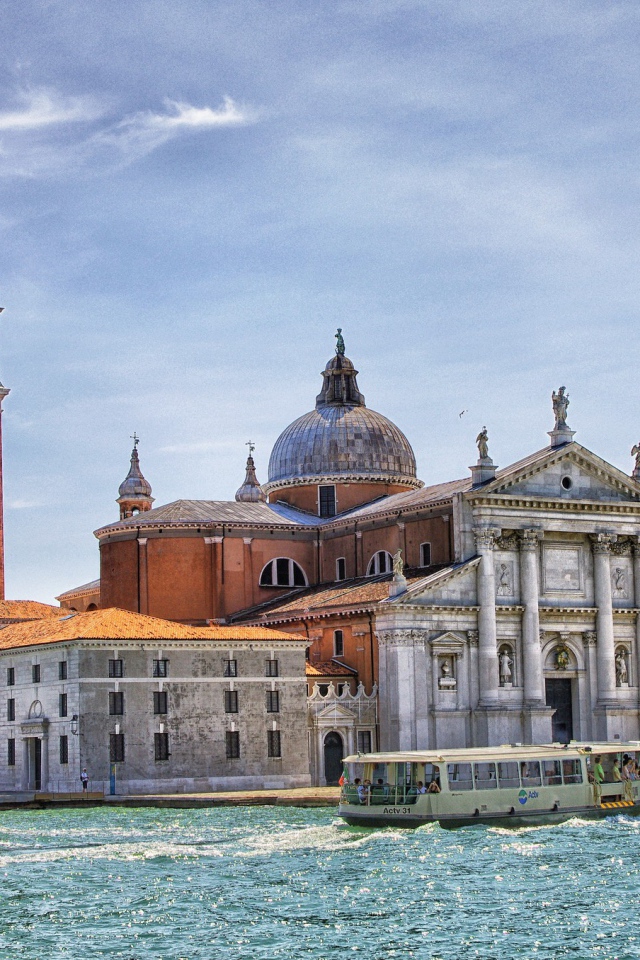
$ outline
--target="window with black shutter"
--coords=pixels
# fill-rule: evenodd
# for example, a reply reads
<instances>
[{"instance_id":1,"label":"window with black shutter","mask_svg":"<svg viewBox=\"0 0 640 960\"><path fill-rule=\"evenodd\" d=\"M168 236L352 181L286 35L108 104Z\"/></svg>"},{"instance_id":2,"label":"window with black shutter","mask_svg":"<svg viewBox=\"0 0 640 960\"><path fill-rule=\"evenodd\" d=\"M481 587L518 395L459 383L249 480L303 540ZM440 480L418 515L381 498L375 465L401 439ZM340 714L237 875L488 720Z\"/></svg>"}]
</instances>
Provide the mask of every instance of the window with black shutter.
<instances>
[{"instance_id":1,"label":"window with black shutter","mask_svg":"<svg viewBox=\"0 0 640 960\"><path fill-rule=\"evenodd\" d=\"M123 677L123 659L110 659L108 666L108 676L111 678L119 678Z\"/></svg>"},{"instance_id":2,"label":"window with black shutter","mask_svg":"<svg viewBox=\"0 0 640 960\"><path fill-rule=\"evenodd\" d=\"M59 739L59 761L61 765L68 764L68 735L61 735Z\"/></svg>"},{"instance_id":3,"label":"window with black shutter","mask_svg":"<svg viewBox=\"0 0 640 960\"><path fill-rule=\"evenodd\" d=\"M11 698L7 700L7 721L15 721L15 698Z\"/></svg>"},{"instance_id":4,"label":"window with black shutter","mask_svg":"<svg viewBox=\"0 0 640 960\"><path fill-rule=\"evenodd\" d=\"M39 664L32 664L32 682L35 684L40 683L41 679L41 668Z\"/></svg>"},{"instance_id":5,"label":"window with black shutter","mask_svg":"<svg viewBox=\"0 0 640 960\"><path fill-rule=\"evenodd\" d=\"M279 697L279 691L267 691L266 696L266 706L267 712L274 713L279 712L280 708Z\"/></svg>"},{"instance_id":6,"label":"window with black shutter","mask_svg":"<svg viewBox=\"0 0 640 960\"><path fill-rule=\"evenodd\" d=\"M279 677L279 661L276 659L266 659L265 674L268 677Z\"/></svg>"},{"instance_id":7,"label":"window with black shutter","mask_svg":"<svg viewBox=\"0 0 640 960\"><path fill-rule=\"evenodd\" d=\"M269 730L267 733L268 758L281 758L281 745L280 730Z\"/></svg>"},{"instance_id":8,"label":"window with black shutter","mask_svg":"<svg viewBox=\"0 0 640 960\"><path fill-rule=\"evenodd\" d=\"M66 680L68 672L67 665L67 661L60 661L58 664L58 680Z\"/></svg>"},{"instance_id":9,"label":"window with black shutter","mask_svg":"<svg viewBox=\"0 0 640 960\"><path fill-rule=\"evenodd\" d=\"M155 761L166 761L169 757L169 751L168 732L158 732L154 734L154 739Z\"/></svg>"},{"instance_id":10,"label":"window with black shutter","mask_svg":"<svg viewBox=\"0 0 640 960\"><path fill-rule=\"evenodd\" d=\"M7 686L11 686L15 685L15 668L10 666L7 670Z\"/></svg>"},{"instance_id":11,"label":"window with black shutter","mask_svg":"<svg viewBox=\"0 0 640 960\"><path fill-rule=\"evenodd\" d=\"M238 713L238 696L237 691L227 690L224 693L224 708L226 713Z\"/></svg>"},{"instance_id":12,"label":"window with black shutter","mask_svg":"<svg viewBox=\"0 0 640 960\"><path fill-rule=\"evenodd\" d=\"M59 696L59 717L65 717L68 715L67 710L67 694L62 692Z\"/></svg>"},{"instance_id":13,"label":"window with black shutter","mask_svg":"<svg viewBox=\"0 0 640 960\"><path fill-rule=\"evenodd\" d=\"M240 756L240 748L239 731L227 731L225 735L226 755L226 759L238 759Z\"/></svg>"},{"instance_id":14,"label":"window with black shutter","mask_svg":"<svg viewBox=\"0 0 640 960\"><path fill-rule=\"evenodd\" d=\"M120 733L110 734L109 741L109 749L110 761L111 763L124 762L125 756L125 747L124 734Z\"/></svg>"},{"instance_id":15,"label":"window with black shutter","mask_svg":"<svg viewBox=\"0 0 640 960\"><path fill-rule=\"evenodd\" d=\"M159 715L167 714L167 691L154 691L153 696L153 704L154 714Z\"/></svg>"},{"instance_id":16,"label":"window with black shutter","mask_svg":"<svg viewBox=\"0 0 640 960\"><path fill-rule=\"evenodd\" d=\"M109 715L114 716L121 716L124 712L124 697L123 692L109 692Z\"/></svg>"},{"instance_id":17,"label":"window with black shutter","mask_svg":"<svg viewBox=\"0 0 640 960\"><path fill-rule=\"evenodd\" d=\"M169 661L166 659L159 659L153 661L153 677L158 678L166 678L168 675L168 665Z\"/></svg>"},{"instance_id":18,"label":"window with black shutter","mask_svg":"<svg viewBox=\"0 0 640 960\"><path fill-rule=\"evenodd\" d=\"M237 659L225 659L223 662L223 677L235 677L238 675L237 668Z\"/></svg>"},{"instance_id":19,"label":"window with black shutter","mask_svg":"<svg viewBox=\"0 0 640 960\"><path fill-rule=\"evenodd\" d=\"M15 762L16 754L16 742L14 738L7 739L7 762L9 766L14 766L16 761Z\"/></svg>"}]
</instances>

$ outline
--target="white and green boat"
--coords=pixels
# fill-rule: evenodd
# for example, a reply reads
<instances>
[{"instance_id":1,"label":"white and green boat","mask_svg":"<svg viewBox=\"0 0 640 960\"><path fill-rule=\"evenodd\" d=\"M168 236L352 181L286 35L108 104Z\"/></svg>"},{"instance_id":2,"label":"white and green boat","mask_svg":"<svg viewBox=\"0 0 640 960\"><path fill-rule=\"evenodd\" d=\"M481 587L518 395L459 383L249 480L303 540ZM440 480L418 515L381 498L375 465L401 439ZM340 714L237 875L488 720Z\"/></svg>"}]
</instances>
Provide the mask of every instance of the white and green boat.
<instances>
[{"instance_id":1,"label":"white and green boat","mask_svg":"<svg viewBox=\"0 0 640 960\"><path fill-rule=\"evenodd\" d=\"M496 747L429 751L407 751L348 756L344 761L339 813L349 824L361 826L417 826L436 821L445 827L457 827L477 823L505 826L535 825L558 822L575 817L598 818L617 813L636 815L640 813L640 780L635 779L634 761L640 761L640 741L616 743L579 743L539 745L505 745Z\"/></svg>"}]
</instances>

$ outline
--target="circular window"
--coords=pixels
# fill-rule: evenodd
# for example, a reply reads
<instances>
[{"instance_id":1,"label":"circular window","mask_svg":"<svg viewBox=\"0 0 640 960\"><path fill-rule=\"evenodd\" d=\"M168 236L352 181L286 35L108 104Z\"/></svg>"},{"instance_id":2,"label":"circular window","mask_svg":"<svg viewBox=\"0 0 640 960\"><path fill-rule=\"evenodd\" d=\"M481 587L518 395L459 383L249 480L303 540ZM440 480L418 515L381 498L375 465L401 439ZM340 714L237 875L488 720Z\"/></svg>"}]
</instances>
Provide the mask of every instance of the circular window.
<instances>
[{"instance_id":1,"label":"circular window","mask_svg":"<svg viewBox=\"0 0 640 960\"><path fill-rule=\"evenodd\" d=\"M573 484L572 478L568 476L564 476L561 481L561 484L564 490L569 490L572 488Z\"/></svg>"}]
</instances>

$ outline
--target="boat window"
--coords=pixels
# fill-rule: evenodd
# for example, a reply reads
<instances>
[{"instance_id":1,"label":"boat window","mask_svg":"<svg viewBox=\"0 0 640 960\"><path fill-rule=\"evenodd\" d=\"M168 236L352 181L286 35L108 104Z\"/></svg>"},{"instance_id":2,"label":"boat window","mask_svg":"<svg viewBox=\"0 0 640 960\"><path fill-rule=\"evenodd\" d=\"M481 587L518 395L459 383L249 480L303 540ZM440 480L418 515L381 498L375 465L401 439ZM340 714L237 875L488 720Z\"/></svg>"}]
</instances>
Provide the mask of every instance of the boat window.
<instances>
[{"instance_id":1,"label":"boat window","mask_svg":"<svg viewBox=\"0 0 640 960\"><path fill-rule=\"evenodd\" d=\"M424 772L424 785L428 788L431 783L434 782L441 788L440 766L429 763L425 763Z\"/></svg>"},{"instance_id":2,"label":"boat window","mask_svg":"<svg viewBox=\"0 0 640 960\"><path fill-rule=\"evenodd\" d=\"M475 763L475 783L476 789L495 789L497 786L495 763L491 762Z\"/></svg>"},{"instance_id":3,"label":"boat window","mask_svg":"<svg viewBox=\"0 0 640 960\"><path fill-rule=\"evenodd\" d=\"M447 771L449 786L451 791L469 790L473 790L472 768L470 763L451 763L447 765Z\"/></svg>"},{"instance_id":4,"label":"boat window","mask_svg":"<svg viewBox=\"0 0 640 960\"><path fill-rule=\"evenodd\" d=\"M523 786L541 786L540 765L539 761L522 761L520 765L520 771Z\"/></svg>"},{"instance_id":5,"label":"boat window","mask_svg":"<svg viewBox=\"0 0 640 960\"><path fill-rule=\"evenodd\" d=\"M516 761L498 762L498 770L499 786L502 788L518 788L520 784L518 765Z\"/></svg>"},{"instance_id":6,"label":"boat window","mask_svg":"<svg viewBox=\"0 0 640 960\"><path fill-rule=\"evenodd\" d=\"M543 782L545 786L558 785L562 784L561 768L561 764L560 760L542 760Z\"/></svg>"},{"instance_id":7,"label":"boat window","mask_svg":"<svg viewBox=\"0 0 640 960\"><path fill-rule=\"evenodd\" d=\"M583 782L581 763L580 759L564 759L562 762L564 784L579 783Z\"/></svg>"}]
</instances>

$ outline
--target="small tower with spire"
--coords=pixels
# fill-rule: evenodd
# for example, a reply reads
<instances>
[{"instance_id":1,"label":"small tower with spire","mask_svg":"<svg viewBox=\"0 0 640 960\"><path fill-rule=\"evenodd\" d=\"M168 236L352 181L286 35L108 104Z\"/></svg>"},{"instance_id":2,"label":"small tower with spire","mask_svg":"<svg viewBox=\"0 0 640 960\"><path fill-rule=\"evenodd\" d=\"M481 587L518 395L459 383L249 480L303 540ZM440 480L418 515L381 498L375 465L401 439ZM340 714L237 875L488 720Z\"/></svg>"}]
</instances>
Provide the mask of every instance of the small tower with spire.
<instances>
[{"instance_id":1,"label":"small tower with spire","mask_svg":"<svg viewBox=\"0 0 640 960\"><path fill-rule=\"evenodd\" d=\"M134 442L130 463L130 468L126 478L119 487L119 496L116 502L120 505L120 520L128 519L138 513L147 511L151 509L154 499L151 495L152 491L151 485L147 482L141 472L137 447L140 439L134 431L132 438Z\"/></svg>"},{"instance_id":2,"label":"small tower with spire","mask_svg":"<svg viewBox=\"0 0 640 960\"><path fill-rule=\"evenodd\" d=\"M246 473L244 482L234 495L237 502L266 502L266 497L257 479L254 461L252 455L256 445L250 441L246 444L249 448L249 453L246 465Z\"/></svg>"}]
</instances>

